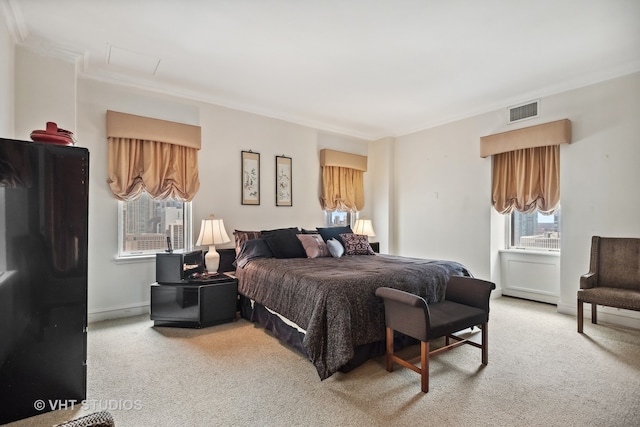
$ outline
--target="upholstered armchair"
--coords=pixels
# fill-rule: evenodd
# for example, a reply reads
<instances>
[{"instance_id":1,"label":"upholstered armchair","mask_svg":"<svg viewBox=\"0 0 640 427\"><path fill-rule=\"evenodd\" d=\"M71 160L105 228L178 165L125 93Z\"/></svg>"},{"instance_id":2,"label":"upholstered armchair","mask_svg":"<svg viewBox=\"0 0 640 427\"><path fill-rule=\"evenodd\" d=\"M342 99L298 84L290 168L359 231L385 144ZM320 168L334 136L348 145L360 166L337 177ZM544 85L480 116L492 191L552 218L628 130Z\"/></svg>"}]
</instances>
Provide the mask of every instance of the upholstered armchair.
<instances>
[{"instance_id":1,"label":"upholstered armchair","mask_svg":"<svg viewBox=\"0 0 640 427\"><path fill-rule=\"evenodd\" d=\"M636 311L640 311L640 238L613 238L593 236L591 245L590 264L589 272L580 276L580 288L577 293L577 329L579 333L583 333L583 303L591 303L591 319L593 324L597 324L597 305L607 306Z\"/></svg>"}]
</instances>

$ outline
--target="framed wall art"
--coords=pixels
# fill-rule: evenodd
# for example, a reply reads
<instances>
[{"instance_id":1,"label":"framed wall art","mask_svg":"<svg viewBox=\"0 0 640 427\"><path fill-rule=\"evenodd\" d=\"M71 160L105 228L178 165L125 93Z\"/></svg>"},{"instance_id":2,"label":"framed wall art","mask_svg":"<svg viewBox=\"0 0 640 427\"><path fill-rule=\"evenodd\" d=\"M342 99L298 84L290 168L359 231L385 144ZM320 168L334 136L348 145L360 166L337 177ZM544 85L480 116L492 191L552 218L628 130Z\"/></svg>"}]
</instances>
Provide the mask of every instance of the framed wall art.
<instances>
[{"instance_id":1,"label":"framed wall art","mask_svg":"<svg viewBox=\"0 0 640 427\"><path fill-rule=\"evenodd\" d=\"M276 206L292 206L292 160L290 157L280 156L276 156Z\"/></svg>"},{"instance_id":2,"label":"framed wall art","mask_svg":"<svg viewBox=\"0 0 640 427\"><path fill-rule=\"evenodd\" d=\"M242 159L242 205L260 205L260 154L250 151L241 151Z\"/></svg>"}]
</instances>

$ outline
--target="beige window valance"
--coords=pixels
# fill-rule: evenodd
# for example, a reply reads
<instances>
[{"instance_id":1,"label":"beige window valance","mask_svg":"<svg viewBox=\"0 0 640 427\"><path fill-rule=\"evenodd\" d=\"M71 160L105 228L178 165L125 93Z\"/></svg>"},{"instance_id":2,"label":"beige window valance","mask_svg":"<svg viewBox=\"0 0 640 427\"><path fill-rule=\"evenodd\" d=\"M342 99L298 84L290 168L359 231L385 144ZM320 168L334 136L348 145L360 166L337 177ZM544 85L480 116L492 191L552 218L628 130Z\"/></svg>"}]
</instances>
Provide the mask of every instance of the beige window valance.
<instances>
[{"instance_id":1,"label":"beige window valance","mask_svg":"<svg viewBox=\"0 0 640 427\"><path fill-rule=\"evenodd\" d=\"M486 136L480 138L480 156L484 158L491 155L528 148L557 145L571 142L571 121L566 119L556 121Z\"/></svg>"},{"instance_id":2,"label":"beige window valance","mask_svg":"<svg viewBox=\"0 0 640 427\"><path fill-rule=\"evenodd\" d=\"M326 149L320 150L320 162L322 169L322 189L321 204L323 209L331 211L337 210L356 211L361 211L364 207L364 173L367 169L367 158L366 156Z\"/></svg>"},{"instance_id":3,"label":"beige window valance","mask_svg":"<svg viewBox=\"0 0 640 427\"><path fill-rule=\"evenodd\" d=\"M560 166L560 151L557 145L521 149L493 155L492 188L492 203L497 212L508 215L514 211L529 213L536 211L546 214L551 214L556 210L560 201L560 184L559 180Z\"/></svg>"},{"instance_id":4,"label":"beige window valance","mask_svg":"<svg viewBox=\"0 0 640 427\"><path fill-rule=\"evenodd\" d=\"M114 196L119 200L128 201L137 200L145 191L154 199L171 199L191 201L199 188L198 159L197 154L200 147L200 127L110 111L107 112L108 160L108 183Z\"/></svg>"},{"instance_id":5,"label":"beige window valance","mask_svg":"<svg viewBox=\"0 0 640 427\"><path fill-rule=\"evenodd\" d=\"M322 167L327 166L334 166L360 170L366 173L367 169L367 164L368 158L365 156L344 152L327 149L322 149L320 152L320 163Z\"/></svg>"},{"instance_id":6,"label":"beige window valance","mask_svg":"<svg viewBox=\"0 0 640 427\"><path fill-rule=\"evenodd\" d=\"M201 147L201 128L197 126L174 122L140 116L107 110L107 136L111 137L135 139L153 141L157 141L194 148L199 150Z\"/></svg>"},{"instance_id":7,"label":"beige window valance","mask_svg":"<svg viewBox=\"0 0 640 427\"><path fill-rule=\"evenodd\" d=\"M557 121L492 135L481 138L481 157L492 156L493 161L492 176L492 205L499 213L508 214L514 211L529 213L537 211L547 214L553 213L558 207L560 200L560 155L559 144L571 142L571 124L568 119Z\"/></svg>"}]
</instances>

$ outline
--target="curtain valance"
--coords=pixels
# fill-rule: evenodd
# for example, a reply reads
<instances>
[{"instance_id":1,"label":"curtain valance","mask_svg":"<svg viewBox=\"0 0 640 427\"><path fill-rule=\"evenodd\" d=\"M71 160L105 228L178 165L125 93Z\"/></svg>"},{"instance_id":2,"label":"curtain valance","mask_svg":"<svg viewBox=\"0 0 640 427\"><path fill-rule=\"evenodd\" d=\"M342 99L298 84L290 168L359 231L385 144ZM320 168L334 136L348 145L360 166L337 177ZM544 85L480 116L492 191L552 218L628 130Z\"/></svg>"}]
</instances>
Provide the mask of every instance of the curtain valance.
<instances>
[{"instance_id":1,"label":"curtain valance","mask_svg":"<svg viewBox=\"0 0 640 427\"><path fill-rule=\"evenodd\" d=\"M200 127L111 111L107 111L108 167L108 183L114 196L119 200L130 201L137 199L146 191L152 198L161 200L172 199L190 201L194 198L199 188L198 161L197 155L201 144L201 136Z\"/></svg>"},{"instance_id":2,"label":"curtain valance","mask_svg":"<svg viewBox=\"0 0 640 427\"><path fill-rule=\"evenodd\" d=\"M320 152L320 163L322 167L327 166L334 166L358 170L365 172L367 171L367 156L360 155L344 152L327 149L322 149Z\"/></svg>"},{"instance_id":3,"label":"curtain valance","mask_svg":"<svg viewBox=\"0 0 640 427\"><path fill-rule=\"evenodd\" d=\"M560 199L559 171L560 173L560 152L558 144L551 146L535 147L496 154L493 157L492 202L496 211L502 214L508 214L516 210L523 213L531 213L537 210L545 214L551 214L557 209Z\"/></svg>"},{"instance_id":4,"label":"curtain valance","mask_svg":"<svg viewBox=\"0 0 640 427\"><path fill-rule=\"evenodd\" d=\"M322 209L332 211L336 210L357 212L364 208L364 186L363 171L355 169L332 166L324 166L322 169L322 194L321 201Z\"/></svg>"},{"instance_id":5,"label":"curtain valance","mask_svg":"<svg viewBox=\"0 0 640 427\"><path fill-rule=\"evenodd\" d=\"M170 199L191 201L195 196L199 188L198 161L197 150L185 146L145 140L108 137L108 183L114 196L119 200L128 201L137 200L145 190L152 198L161 200Z\"/></svg>"},{"instance_id":6,"label":"curtain valance","mask_svg":"<svg viewBox=\"0 0 640 427\"><path fill-rule=\"evenodd\" d=\"M107 110L107 137L111 137L135 139L153 141L158 141L166 143L180 145L197 149L201 149L201 128L197 126L129 114Z\"/></svg>"},{"instance_id":7,"label":"curtain valance","mask_svg":"<svg viewBox=\"0 0 640 427\"><path fill-rule=\"evenodd\" d=\"M488 156L500 153L528 148L556 145L571 142L571 121L566 119L556 121L486 136L480 138L480 156L484 158Z\"/></svg>"},{"instance_id":8,"label":"curtain valance","mask_svg":"<svg viewBox=\"0 0 640 427\"><path fill-rule=\"evenodd\" d=\"M326 149L320 150L320 162L322 170L322 192L321 201L322 209L332 211L337 210L358 212L364 208L364 173L367 169L367 157L360 155L332 150Z\"/></svg>"}]
</instances>

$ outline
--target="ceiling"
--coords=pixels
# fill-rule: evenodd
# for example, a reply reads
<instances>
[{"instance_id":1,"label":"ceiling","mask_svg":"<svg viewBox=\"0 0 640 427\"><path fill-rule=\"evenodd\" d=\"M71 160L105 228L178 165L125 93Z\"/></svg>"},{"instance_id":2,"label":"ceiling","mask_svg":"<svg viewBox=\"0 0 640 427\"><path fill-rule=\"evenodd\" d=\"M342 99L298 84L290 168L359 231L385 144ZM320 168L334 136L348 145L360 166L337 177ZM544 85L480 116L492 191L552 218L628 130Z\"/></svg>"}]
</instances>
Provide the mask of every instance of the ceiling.
<instances>
[{"instance_id":1,"label":"ceiling","mask_svg":"<svg viewBox=\"0 0 640 427\"><path fill-rule=\"evenodd\" d=\"M406 134L469 116L526 102L534 99L640 70L640 0L629 0L273 0L0 0L8 25L17 43L34 49L78 59L80 77L118 82L246 111L369 140Z\"/></svg>"}]
</instances>

